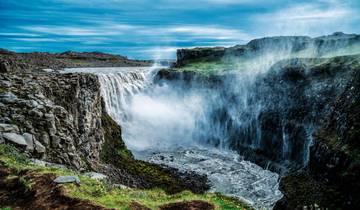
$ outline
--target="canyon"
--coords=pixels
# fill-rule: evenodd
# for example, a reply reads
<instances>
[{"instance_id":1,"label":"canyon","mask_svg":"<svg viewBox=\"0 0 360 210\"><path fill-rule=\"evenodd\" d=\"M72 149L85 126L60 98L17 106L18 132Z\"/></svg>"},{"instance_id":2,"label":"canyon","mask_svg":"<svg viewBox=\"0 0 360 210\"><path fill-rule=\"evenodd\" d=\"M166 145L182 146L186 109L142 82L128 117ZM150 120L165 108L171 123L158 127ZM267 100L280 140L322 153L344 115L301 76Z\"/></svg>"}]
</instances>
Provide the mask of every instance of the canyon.
<instances>
[{"instance_id":1,"label":"canyon","mask_svg":"<svg viewBox=\"0 0 360 210\"><path fill-rule=\"evenodd\" d=\"M177 63L169 67L159 66L148 61L131 61L123 57L104 56L99 53L86 53L81 63L72 61L79 58L79 53L50 54L42 53L19 54L3 50L0 53L1 68L0 83L0 120L1 142L15 145L26 153L28 157L66 166L76 171L95 171L107 175L112 182L134 188L144 189L161 188L170 193L178 193L186 189L198 194L211 190L235 197L257 209L320 209L355 209L360 206L359 177L359 135L360 35L338 33L314 38L301 36L281 37L270 37L253 40L247 44L229 47L183 49L177 50Z\"/></svg>"}]
</instances>

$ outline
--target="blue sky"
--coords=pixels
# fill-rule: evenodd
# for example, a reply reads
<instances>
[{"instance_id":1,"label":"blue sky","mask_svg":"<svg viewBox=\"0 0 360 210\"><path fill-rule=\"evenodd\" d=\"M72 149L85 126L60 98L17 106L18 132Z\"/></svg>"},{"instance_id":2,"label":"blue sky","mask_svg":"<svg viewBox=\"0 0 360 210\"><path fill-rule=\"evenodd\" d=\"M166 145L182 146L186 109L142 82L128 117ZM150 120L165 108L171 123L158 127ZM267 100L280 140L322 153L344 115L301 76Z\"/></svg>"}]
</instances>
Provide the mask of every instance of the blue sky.
<instances>
[{"instance_id":1,"label":"blue sky","mask_svg":"<svg viewBox=\"0 0 360 210\"><path fill-rule=\"evenodd\" d=\"M360 33L360 0L326 0L304 1L279 0L275 1L261 0L125 0L0 0L0 47L20 52L40 51L59 52L70 50L79 51L99 51L125 55L131 58L149 59L158 58L174 58L176 48L182 48L198 46L228 46L245 43L252 39L266 36L283 35L303 35L316 36L341 31L348 33Z\"/></svg>"}]
</instances>

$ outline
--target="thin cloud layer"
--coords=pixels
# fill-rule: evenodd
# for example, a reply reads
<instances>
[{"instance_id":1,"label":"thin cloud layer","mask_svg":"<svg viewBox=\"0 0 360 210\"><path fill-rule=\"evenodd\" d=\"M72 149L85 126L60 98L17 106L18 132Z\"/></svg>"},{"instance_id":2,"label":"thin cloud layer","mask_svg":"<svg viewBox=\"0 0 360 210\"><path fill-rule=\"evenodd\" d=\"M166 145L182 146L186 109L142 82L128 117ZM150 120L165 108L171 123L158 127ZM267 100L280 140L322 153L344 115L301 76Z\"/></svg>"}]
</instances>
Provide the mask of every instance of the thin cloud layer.
<instances>
[{"instance_id":1,"label":"thin cloud layer","mask_svg":"<svg viewBox=\"0 0 360 210\"><path fill-rule=\"evenodd\" d=\"M350 1L324 0L295 2L288 0L272 1L226 0L201 0L197 1L181 0L166 1L162 0L136 0L132 1L118 0L103 1L99 0L35 0L31 2L24 0L13 1L9 0L1 0L0 5L0 43L2 47L19 51L45 51L56 52L68 50L87 51L101 51L126 55L132 58L150 59L155 58L174 58L176 49L200 46L229 46L237 44L243 44L254 38L272 35L309 35L314 36L341 31L352 33L359 33L360 29L358 24L359 20L360 3L354 0Z\"/></svg>"},{"instance_id":2,"label":"thin cloud layer","mask_svg":"<svg viewBox=\"0 0 360 210\"><path fill-rule=\"evenodd\" d=\"M359 10L351 4L341 1L316 1L311 3L300 3L276 10L268 13L255 15L254 18L255 22L259 24L263 30L263 33L270 35L307 35L316 36L329 33L333 33L335 31L342 31L350 33L359 31L359 27L355 23L359 21Z\"/></svg>"}]
</instances>

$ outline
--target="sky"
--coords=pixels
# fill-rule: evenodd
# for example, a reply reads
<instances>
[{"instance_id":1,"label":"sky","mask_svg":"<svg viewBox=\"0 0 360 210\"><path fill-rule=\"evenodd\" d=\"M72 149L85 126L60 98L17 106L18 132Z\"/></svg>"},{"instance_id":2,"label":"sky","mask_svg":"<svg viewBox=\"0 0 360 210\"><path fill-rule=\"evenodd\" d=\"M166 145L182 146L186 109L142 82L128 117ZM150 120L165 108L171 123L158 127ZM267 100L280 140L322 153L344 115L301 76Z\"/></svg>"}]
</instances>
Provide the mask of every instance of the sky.
<instances>
[{"instance_id":1,"label":"sky","mask_svg":"<svg viewBox=\"0 0 360 210\"><path fill-rule=\"evenodd\" d=\"M305 35L314 37L340 31L347 33L360 33L360 0L317 0L313 1L271 0L0 0L0 47L18 52L44 51L48 52L79 51L98 51L122 55L137 59L161 59L174 58L176 49L200 46L232 46L238 44L244 44L253 39L267 36L288 35Z\"/></svg>"}]
</instances>

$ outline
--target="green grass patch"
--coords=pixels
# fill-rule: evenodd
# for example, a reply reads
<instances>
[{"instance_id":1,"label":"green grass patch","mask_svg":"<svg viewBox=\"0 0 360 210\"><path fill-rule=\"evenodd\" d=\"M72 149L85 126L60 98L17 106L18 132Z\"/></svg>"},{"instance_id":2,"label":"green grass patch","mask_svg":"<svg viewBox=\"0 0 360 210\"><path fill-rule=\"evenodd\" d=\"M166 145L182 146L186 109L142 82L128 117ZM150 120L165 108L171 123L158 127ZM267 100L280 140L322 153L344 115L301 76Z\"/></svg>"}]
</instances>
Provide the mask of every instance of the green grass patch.
<instances>
[{"instance_id":1,"label":"green grass patch","mask_svg":"<svg viewBox=\"0 0 360 210\"><path fill-rule=\"evenodd\" d=\"M72 184L63 185L68 196L91 201L97 204L108 208L112 208L122 210L129 209L129 204L135 201L152 209L158 209L159 206L169 203L196 200L206 201L215 205L216 209L232 210L239 209L252 209L252 208L236 199L216 193L195 194L186 190L176 194L169 194L161 189L153 189L145 190L129 188L130 189L123 189L114 187L109 183L105 181L98 181L82 175L75 171L64 169L49 167L44 167L32 164L18 149L10 145L0 144L0 161L4 163L6 167L14 169L19 173L13 175L13 177L20 177L24 186L31 188L32 186L31 180L24 179L19 175L21 171L31 170L42 174L51 173L58 175L78 175L82 184L79 186ZM11 178L12 176L7 177Z\"/></svg>"}]
</instances>

